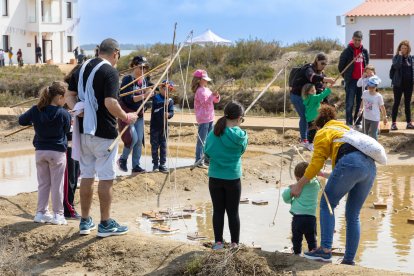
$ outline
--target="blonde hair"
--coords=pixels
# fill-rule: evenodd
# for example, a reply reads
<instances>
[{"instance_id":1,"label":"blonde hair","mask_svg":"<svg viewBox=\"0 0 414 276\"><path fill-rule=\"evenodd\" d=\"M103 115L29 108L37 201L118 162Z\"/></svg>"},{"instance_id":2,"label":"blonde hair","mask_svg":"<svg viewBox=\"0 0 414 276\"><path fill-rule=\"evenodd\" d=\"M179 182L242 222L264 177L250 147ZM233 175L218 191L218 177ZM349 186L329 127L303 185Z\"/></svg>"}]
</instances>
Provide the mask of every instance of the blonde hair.
<instances>
[{"instance_id":1,"label":"blonde hair","mask_svg":"<svg viewBox=\"0 0 414 276\"><path fill-rule=\"evenodd\" d=\"M47 106L50 105L54 98L59 95L64 96L67 86L64 82L58 81L54 81L51 85L46 87L42 89L40 93L40 97L39 101L37 105L38 110L40 111Z\"/></svg>"},{"instance_id":2,"label":"blonde hair","mask_svg":"<svg viewBox=\"0 0 414 276\"><path fill-rule=\"evenodd\" d=\"M193 93L197 93L196 92L200 85L201 78L197 77L193 77L191 84L191 89Z\"/></svg>"},{"instance_id":3,"label":"blonde hair","mask_svg":"<svg viewBox=\"0 0 414 276\"><path fill-rule=\"evenodd\" d=\"M408 49L407 54L410 55L411 51L411 47L409 42L408 40L404 40L400 42L397 48L397 50L396 54L398 54L401 49L402 46L407 46Z\"/></svg>"},{"instance_id":4,"label":"blonde hair","mask_svg":"<svg viewBox=\"0 0 414 276\"><path fill-rule=\"evenodd\" d=\"M305 99L309 96L309 92L310 92L312 88L315 88L314 84L310 83L306 83L302 88L301 95L302 93L302 98Z\"/></svg>"},{"instance_id":5,"label":"blonde hair","mask_svg":"<svg viewBox=\"0 0 414 276\"><path fill-rule=\"evenodd\" d=\"M365 73L368 69L369 70L373 71L374 74L376 74L376 71L374 65L370 64L369 64L365 67L364 71Z\"/></svg>"}]
</instances>

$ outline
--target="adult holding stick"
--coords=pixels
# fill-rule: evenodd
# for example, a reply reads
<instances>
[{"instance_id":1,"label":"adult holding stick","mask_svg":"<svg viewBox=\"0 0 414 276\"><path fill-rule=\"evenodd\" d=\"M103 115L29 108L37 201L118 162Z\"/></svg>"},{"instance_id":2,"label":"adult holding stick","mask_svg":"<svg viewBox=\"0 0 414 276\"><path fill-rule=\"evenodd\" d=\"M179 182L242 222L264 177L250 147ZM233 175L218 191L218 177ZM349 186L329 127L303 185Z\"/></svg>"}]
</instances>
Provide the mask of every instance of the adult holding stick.
<instances>
[{"instance_id":1,"label":"adult holding stick","mask_svg":"<svg viewBox=\"0 0 414 276\"><path fill-rule=\"evenodd\" d=\"M138 114L138 119L134 124L129 126L129 130L124 133L121 138L124 144L124 148L121 156L118 161L119 169L125 172L128 172L127 161L130 153L132 152L132 173L143 173L146 171L140 165L140 160L142 153L142 147L144 139L144 116L145 108L142 108ZM136 90L152 86L149 75L143 76L149 69L149 64L146 58L142 56L135 56L130 63L130 68L134 67L132 74L125 76L122 80L121 88L127 84L133 82L134 84L125 88L122 93L127 93ZM122 108L126 112L136 112L146 98L151 96L151 91L140 90L132 94L130 94L120 98L119 102ZM119 130L120 132L129 125L119 119L118 122ZM134 82L137 78L140 80Z\"/></svg>"},{"instance_id":2,"label":"adult holding stick","mask_svg":"<svg viewBox=\"0 0 414 276\"><path fill-rule=\"evenodd\" d=\"M302 146L310 150L311 150L311 146L308 140L307 134L308 130L308 124L306 120L306 114L305 106L303 102L302 93L302 89L305 84L310 83L314 85L316 90L316 94L320 94L325 88L325 83L335 84L335 80L333 78L329 78L324 74L324 70L327 64L328 60L327 56L323 53L320 53L315 56L314 62L310 64L305 64L300 70L294 77L290 93L290 100L294 107L300 118L299 122L299 126Z\"/></svg>"},{"instance_id":3,"label":"adult holding stick","mask_svg":"<svg viewBox=\"0 0 414 276\"><path fill-rule=\"evenodd\" d=\"M341 54L338 66L338 70L341 72L345 82L346 102L346 124L351 127L354 123L354 120L357 127L361 127L361 120L356 121L358 117L358 111L359 111L362 99L362 88L357 86L357 82L362 76L365 68L369 63L369 57L367 49L364 48L362 44L363 35L361 31L356 31L353 35L352 39L349 43L347 48L345 48ZM347 68L346 68L348 64L352 64ZM354 103L355 105L355 111L354 108Z\"/></svg>"},{"instance_id":4,"label":"adult holding stick","mask_svg":"<svg viewBox=\"0 0 414 276\"><path fill-rule=\"evenodd\" d=\"M347 195L346 208L346 240L345 253L342 264L353 265L360 238L360 223L359 219L360 211L373 185L376 174L376 166L373 159L350 144L338 141L351 129L343 123L336 120L336 112L334 108L328 105L323 105L320 109L320 113L315 122L316 126L320 128L315 137L314 146L314 152L311 161L302 178L295 184L291 186L291 194L295 197L299 197L304 186L320 172L329 157L332 161L333 170L329 178L325 190L326 195L329 199L332 210L334 210L344 196ZM330 261L332 256L332 245L335 226L335 216L330 214L329 206L324 196L320 202L320 213L321 243L320 247L310 252L305 253L306 258L325 261Z\"/></svg>"},{"instance_id":5,"label":"adult holding stick","mask_svg":"<svg viewBox=\"0 0 414 276\"><path fill-rule=\"evenodd\" d=\"M116 176L116 169L117 145L110 153L106 150L116 139L118 135L116 118L121 119L128 124L133 124L137 119L137 114L124 112L118 102L119 80L118 71L114 68L120 57L120 45L115 39L107 38L100 44L98 57L85 62L79 70L74 73L69 83L69 90L66 94L66 102L71 110L84 110L75 120L73 139L73 153L72 158L80 161L81 178L80 191L80 200L82 216L80 223L80 235L90 234L96 227L90 215L90 211L93 195L93 184L96 175L99 179L98 190L100 205L101 220L98 226L98 237L105 237L124 234L128 232L128 227L118 224L115 220L110 218L110 210L112 199L112 191L113 181ZM76 103L78 97L80 102Z\"/></svg>"}]
</instances>

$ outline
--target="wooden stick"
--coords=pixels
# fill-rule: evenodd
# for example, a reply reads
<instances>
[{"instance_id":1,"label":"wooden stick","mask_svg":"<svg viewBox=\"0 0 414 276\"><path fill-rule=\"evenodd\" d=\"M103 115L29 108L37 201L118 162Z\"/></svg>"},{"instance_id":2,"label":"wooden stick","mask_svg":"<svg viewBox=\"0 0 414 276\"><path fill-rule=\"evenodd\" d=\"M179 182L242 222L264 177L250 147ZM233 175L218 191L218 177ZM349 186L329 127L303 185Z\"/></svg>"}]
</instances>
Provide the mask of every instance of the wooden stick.
<instances>
[{"instance_id":1,"label":"wooden stick","mask_svg":"<svg viewBox=\"0 0 414 276\"><path fill-rule=\"evenodd\" d=\"M249 106L245 111L245 115L253 106L263 95L270 87L272 85L287 66L291 60L289 57L286 62L284 66L282 68L274 77L267 85L263 90Z\"/></svg>"},{"instance_id":2,"label":"wooden stick","mask_svg":"<svg viewBox=\"0 0 414 276\"><path fill-rule=\"evenodd\" d=\"M174 56L169 62L166 69L165 70L157 82L152 89L150 93L151 96L154 93L156 88L161 82L164 77L165 76L172 65L174 61L178 56L181 51L185 45L185 43L183 43ZM107 152L111 152L119 140L125 132L129 127L129 126L130 125L126 126L113 142L107 150L109 151ZM137 115L142 110L146 103L150 98L151 97L147 97L143 102L136 112ZM189 37L193 35L193 31L191 31L188 36L187 35L187 41Z\"/></svg>"},{"instance_id":3,"label":"wooden stick","mask_svg":"<svg viewBox=\"0 0 414 276\"><path fill-rule=\"evenodd\" d=\"M4 136L6 138L22 131L28 129L32 127L32 125L28 125L30 126L26 126L19 129L15 131Z\"/></svg>"},{"instance_id":4,"label":"wooden stick","mask_svg":"<svg viewBox=\"0 0 414 276\"><path fill-rule=\"evenodd\" d=\"M320 182L321 186L322 186L323 194L327 203L330 214L333 215L333 210L332 210L330 202L327 195L325 191L325 187L323 183ZM294 145L293 146L294 148L299 155L305 163L306 162L307 162L301 153L300 153L298 148Z\"/></svg>"},{"instance_id":5,"label":"wooden stick","mask_svg":"<svg viewBox=\"0 0 414 276\"><path fill-rule=\"evenodd\" d=\"M357 58L358 58L363 54L361 54L357 56L353 58L353 59L339 74L334 80L336 82L349 67L355 62Z\"/></svg>"},{"instance_id":6,"label":"wooden stick","mask_svg":"<svg viewBox=\"0 0 414 276\"><path fill-rule=\"evenodd\" d=\"M33 99L21 102L10 106L9 108L13 108L18 106L23 105L27 103L33 102L39 100L39 98L34 98L36 99Z\"/></svg>"},{"instance_id":7,"label":"wooden stick","mask_svg":"<svg viewBox=\"0 0 414 276\"><path fill-rule=\"evenodd\" d=\"M137 78L133 81L120 88L120 92L121 91L133 84L137 82L144 77L148 75L154 71L167 64L169 61L167 60L166 62L162 63L146 73Z\"/></svg>"}]
</instances>

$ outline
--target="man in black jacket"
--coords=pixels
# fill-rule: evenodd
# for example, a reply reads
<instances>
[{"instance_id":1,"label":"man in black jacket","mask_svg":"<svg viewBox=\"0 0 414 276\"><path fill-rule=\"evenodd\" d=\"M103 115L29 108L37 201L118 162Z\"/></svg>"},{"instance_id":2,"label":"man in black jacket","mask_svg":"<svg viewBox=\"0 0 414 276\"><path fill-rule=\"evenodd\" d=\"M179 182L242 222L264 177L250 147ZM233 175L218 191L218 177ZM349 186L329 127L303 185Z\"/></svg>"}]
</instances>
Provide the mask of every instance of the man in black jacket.
<instances>
[{"instance_id":1,"label":"man in black jacket","mask_svg":"<svg viewBox=\"0 0 414 276\"><path fill-rule=\"evenodd\" d=\"M354 121L357 120L358 113L361 103L362 87L357 87L357 83L358 79L362 76L364 69L369 62L369 55L367 50L363 48L362 41L362 31L355 31L352 38L347 48L341 53L338 68L341 73L348 64L352 62L355 58L355 62L346 70L342 74L345 82L346 102L346 124L350 126L353 125ZM354 102L356 103L354 114L352 117L353 112ZM361 119L354 123L360 125Z\"/></svg>"}]
</instances>

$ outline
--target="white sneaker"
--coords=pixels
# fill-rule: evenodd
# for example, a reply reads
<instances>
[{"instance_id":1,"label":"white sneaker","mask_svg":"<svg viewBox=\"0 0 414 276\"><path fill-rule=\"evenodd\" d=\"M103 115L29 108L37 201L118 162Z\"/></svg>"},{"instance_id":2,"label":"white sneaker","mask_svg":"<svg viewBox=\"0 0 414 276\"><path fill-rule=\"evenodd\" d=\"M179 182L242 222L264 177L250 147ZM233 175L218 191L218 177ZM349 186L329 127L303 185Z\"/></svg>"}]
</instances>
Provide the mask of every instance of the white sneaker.
<instances>
[{"instance_id":1,"label":"white sneaker","mask_svg":"<svg viewBox=\"0 0 414 276\"><path fill-rule=\"evenodd\" d=\"M58 214L54 214L53 219L51 222L52 224L59 225L66 225L67 223L66 219L65 219L64 215Z\"/></svg>"},{"instance_id":2,"label":"white sneaker","mask_svg":"<svg viewBox=\"0 0 414 276\"><path fill-rule=\"evenodd\" d=\"M308 150L310 151L314 151L314 144L313 143L309 143L307 147Z\"/></svg>"},{"instance_id":3,"label":"white sneaker","mask_svg":"<svg viewBox=\"0 0 414 276\"><path fill-rule=\"evenodd\" d=\"M39 223L48 223L52 222L53 218L51 214L48 212L45 213L37 212L34 218L34 222Z\"/></svg>"}]
</instances>

